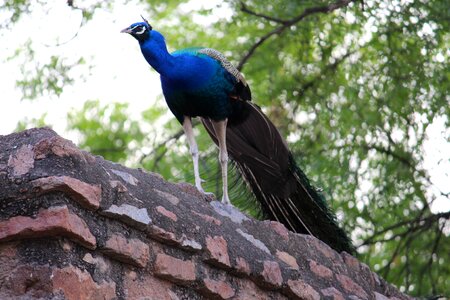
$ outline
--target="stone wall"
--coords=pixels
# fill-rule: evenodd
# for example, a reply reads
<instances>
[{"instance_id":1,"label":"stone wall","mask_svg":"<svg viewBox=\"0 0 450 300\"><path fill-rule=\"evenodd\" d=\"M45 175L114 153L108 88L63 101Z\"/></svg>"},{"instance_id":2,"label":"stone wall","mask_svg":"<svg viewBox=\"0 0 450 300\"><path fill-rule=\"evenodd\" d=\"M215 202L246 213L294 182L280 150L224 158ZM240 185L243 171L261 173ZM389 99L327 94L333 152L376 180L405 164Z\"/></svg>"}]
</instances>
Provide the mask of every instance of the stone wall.
<instances>
[{"instance_id":1,"label":"stone wall","mask_svg":"<svg viewBox=\"0 0 450 300\"><path fill-rule=\"evenodd\" d=\"M281 223L268 221L256 221L241 213L236 209L204 197L192 185L167 183L158 175L138 169L130 169L84 152L49 129L43 128L0 137L0 299L26 299L33 298L56 299L387 299L409 299L349 254L338 254L325 244L311 236L289 233Z\"/></svg>"}]
</instances>

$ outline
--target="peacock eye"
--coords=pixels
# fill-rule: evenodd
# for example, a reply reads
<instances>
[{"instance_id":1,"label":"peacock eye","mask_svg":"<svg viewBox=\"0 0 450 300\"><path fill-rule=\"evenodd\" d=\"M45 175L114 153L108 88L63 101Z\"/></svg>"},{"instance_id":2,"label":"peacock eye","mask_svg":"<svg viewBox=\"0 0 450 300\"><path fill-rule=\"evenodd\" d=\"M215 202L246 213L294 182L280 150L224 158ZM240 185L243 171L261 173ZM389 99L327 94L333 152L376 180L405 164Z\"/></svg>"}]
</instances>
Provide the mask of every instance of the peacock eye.
<instances>
[{"instance_id":1,"label":"peacock eye","mask_svg":"<svg viewBox=\"0 0 450 300\"><path fill-rule=\"evenodd\" d=\"M138 26L136 29L136 31L133 30L135 34L139 34L138 35L142 34L146 31L146 27L144 26Z\"/></svg>"}]
</instances>

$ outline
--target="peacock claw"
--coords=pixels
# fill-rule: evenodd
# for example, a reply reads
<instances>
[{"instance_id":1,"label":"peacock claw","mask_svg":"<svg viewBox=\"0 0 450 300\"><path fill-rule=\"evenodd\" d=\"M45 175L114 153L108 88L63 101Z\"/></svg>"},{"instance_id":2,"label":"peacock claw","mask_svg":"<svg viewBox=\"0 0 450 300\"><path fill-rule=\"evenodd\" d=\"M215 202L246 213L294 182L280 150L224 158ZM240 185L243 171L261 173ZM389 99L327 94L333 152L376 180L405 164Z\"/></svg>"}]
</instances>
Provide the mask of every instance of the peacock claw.
<instances>
[{"instance_id":1,"label":"peacock claw","mask_svg":"<svg viewBox=\"0 0 450 300\"><path fill-rule=\"evenodd\" d=\"M222 200L221 201L223 204L232 206L232 204L228 197L222 197Z\"/></svg>"},{"instance_id":2,"label":"peacock claw","mask_svg":"<svg viewBox=\"0 0 450 300\"><path fill-rule=\"evenodd\" d=\"M197 190L201 193L207 196L214 196L214 193L210 192L203 191L205 190L201 187L198 187L197 185Z\"/></svg>"}]
</instances>

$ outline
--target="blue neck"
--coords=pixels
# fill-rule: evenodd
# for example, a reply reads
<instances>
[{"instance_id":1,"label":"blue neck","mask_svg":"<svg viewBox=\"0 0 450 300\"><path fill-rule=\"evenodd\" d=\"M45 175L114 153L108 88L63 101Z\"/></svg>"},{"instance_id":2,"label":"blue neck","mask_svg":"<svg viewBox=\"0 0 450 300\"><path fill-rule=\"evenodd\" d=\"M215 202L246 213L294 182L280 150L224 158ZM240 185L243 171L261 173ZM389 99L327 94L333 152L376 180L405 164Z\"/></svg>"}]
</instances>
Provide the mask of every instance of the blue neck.
<instances>
[{"instance_id":1,"label":"blue neck","mask_svg":"<svg viewBox=\"0 0 450 300\"><path fill-rule=\"evenodd\" d=\"M140 43L140 47L144 57L151 66L159 73L164 76L170 77L171 72L173 72L174 68L174 57L169 53L168 53L164 38L159 32L152 30L146 40Z\"/></svg>"}]
</instances>

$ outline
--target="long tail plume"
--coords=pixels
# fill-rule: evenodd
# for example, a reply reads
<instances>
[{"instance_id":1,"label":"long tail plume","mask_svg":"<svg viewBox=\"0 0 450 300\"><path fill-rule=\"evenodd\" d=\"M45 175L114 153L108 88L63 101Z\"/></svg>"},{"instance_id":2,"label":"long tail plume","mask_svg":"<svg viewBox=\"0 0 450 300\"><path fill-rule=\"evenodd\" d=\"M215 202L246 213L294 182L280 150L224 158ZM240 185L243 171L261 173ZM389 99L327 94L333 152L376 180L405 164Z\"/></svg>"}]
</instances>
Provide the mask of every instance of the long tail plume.
<instances>
[{"instance_id":1,"label":"long tail plume","mask_svg":"<svg viewBox=\"0 0 450 300\"><path fill-rule=\"evenodd\" d=\"M241 111L245 111L245 118L230 119L227 130L227 150L237 167L258 201L266 218L283 223L289 230L299 233L309 234L321 240L339 252L345 251L353 254L354 248L345 232L338 226L335 216L327 206L324 200L310 184L308 179L297 165L284 140L274 125L263 113L258 106L250 102L242 102ZM202 123L213 140L217 145L217 139L211 121L207 119L202 119Z\"/></svg>"}]
</instances>

